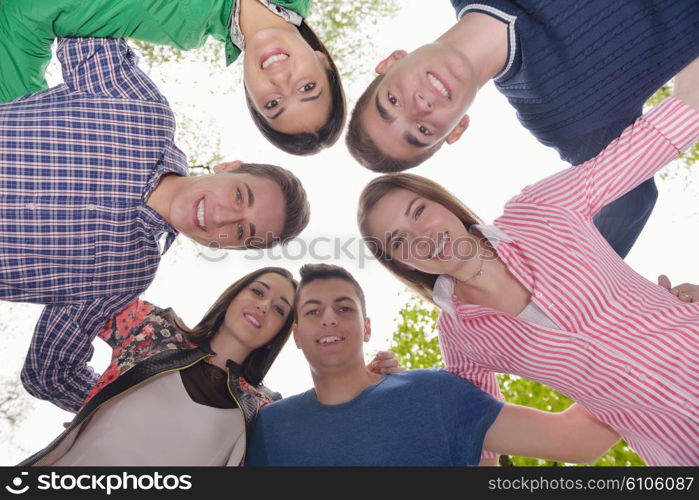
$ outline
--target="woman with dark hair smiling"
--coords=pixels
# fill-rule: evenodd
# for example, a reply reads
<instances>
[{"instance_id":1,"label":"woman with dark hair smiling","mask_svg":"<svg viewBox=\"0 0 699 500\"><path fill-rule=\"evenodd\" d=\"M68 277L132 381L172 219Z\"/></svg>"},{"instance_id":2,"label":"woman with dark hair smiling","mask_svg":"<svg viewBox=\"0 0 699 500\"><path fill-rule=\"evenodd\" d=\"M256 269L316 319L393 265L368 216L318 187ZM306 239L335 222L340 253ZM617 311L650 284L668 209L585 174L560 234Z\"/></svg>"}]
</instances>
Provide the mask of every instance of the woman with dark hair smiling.
<instances>
[{"instance_id":1,"label":"woman with dark hair smiling","mask_svg":"<svg viewBox=\"0 0 699 500\"><path fill-rule=\"evenodd\" d=\"M376 258L404 283L441 309L437 327L446 368L500 398L495 372L510 373L546 384L572 398L592 415L618 432L649 465L699 465L699 418L697 414L699 378L699 307L686 284L671 290L666 277L659 286L638 275L613 251L592 223L592 217L604 206L651 176L699 139L699 59L676 76L674 96L641 117L595 158L529 186L507 203L503 215L487 226L446 189L429 179L407 174L384 175L370 182L361 195L358 219L360 229Z\"/></svg>"},{"instance_id":2,"label":"woman with dark hair smiling","mask_svg":"<svg viewBox=\"0 0 699 500\"><path fill-rule=\"evenodd\" d=\"M47 88L44 72L51 57L51 44L56 37L91 37L132 38L187 50L203 46L209 36L225 43L226 64L231 64L245 48L244 79L246 99L253 121L266 138L278 148L295 155L314 154L334 144L343 129L346 112L345 99L339 73L328 51L304 20L309 10L310 0L175 0L167 2L152 0L91 1L69 0L5 0L0 11L0 33L5 32L3 39L13 43L0 43L0 66L3 70L0 86L0 100L4 101Z\"/></svg>"},{"instance_id":3,"label":"woman with dark hair smiling","mask_svg":"<svg viewBox=\"0 0 699 500\"><path fill-rule=\"evenodd\" d=\"M43 450L24 461L21 465L83 465L238 465L243 462L249 425L261 407L282 397L262 385L262 381L289 337L294 320L293 305L297 283L285 268L267 267L249 273L226 289L194 328L188 329L171 308L163 309L142 300L136 300L106 324L99 336L113 348L112 362L87 397L82 408L64 432ZM370 365L371 370L387 372L398 370L396 360L385 353L379 353Z\"/></svg>"}]
</instances>

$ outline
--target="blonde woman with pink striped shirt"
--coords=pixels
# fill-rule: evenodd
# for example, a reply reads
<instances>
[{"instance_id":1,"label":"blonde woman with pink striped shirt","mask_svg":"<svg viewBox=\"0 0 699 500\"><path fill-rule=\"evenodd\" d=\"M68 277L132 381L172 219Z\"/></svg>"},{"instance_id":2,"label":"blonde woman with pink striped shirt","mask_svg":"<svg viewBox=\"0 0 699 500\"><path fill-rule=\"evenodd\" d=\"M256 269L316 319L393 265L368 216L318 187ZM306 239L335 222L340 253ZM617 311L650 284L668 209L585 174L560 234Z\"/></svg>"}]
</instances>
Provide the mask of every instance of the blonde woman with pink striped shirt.
<instances>
[{"instance_id":1,"label":"blonde woman with pink striped shirt","mask_svg":"<svg viewBox=\"0 0 699 500\"><path fill-rule=\"evenodd\" d=\"M595 158L530 185L506 204L503 215L488 226L441 186L425 178L408 174L385 175L372 181L361 194L358 221L363 235L376 258L405 284L442 309L437 326L446 368L502 399L495 376L497 372L510 373L541 382L571 397L594 417L612 427L650 465L699 465L699 303L691 301L699 294L690 284L672 288L665 277L658 286L633 271L609 246L592 223L592 218L602 207L638 185L695 143L699 136L699 64L697 60L676 76L674 95L640 118Z\"/></svg>"}]
</instances>

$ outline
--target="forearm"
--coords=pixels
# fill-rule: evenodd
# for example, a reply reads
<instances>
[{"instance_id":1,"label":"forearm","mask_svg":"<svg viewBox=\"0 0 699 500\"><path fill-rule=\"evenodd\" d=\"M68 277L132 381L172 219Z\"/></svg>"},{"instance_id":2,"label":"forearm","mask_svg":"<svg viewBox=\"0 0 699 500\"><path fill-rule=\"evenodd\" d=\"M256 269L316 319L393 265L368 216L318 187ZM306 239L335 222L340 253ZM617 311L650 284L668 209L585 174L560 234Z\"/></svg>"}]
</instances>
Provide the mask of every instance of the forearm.
<instances>
[{"instance_id":1,"label":"forearm","mask_svg":"<svg viewBox=\"0 0 699 500\"><path fill-rule=\"evenodd\" d=\"M611 447L620 438L615 431L593 417L577 404L563 412L552 413L521 406L507 405L486 435L484 448L504 454L534 457L564 462L576 463L593 461Z\"/></svg>"},{"instance_id":2,"label":"forearm","mask_svg":"<svg viewBox=\"0 0 699 500\"><path fill-rule=\"evenodd\" d=\"M697 58L680 72L675 76L674 83L673 96L681 100L687 104L694 107L699 112L699 58Z\"/></svg>"},{"instance_id":3,"label":"forearm","mask_svg":"<svg viewBox=\"0 0 699 500\"><path fill-rule=\"evenodd\" d=\"M89 366L85 365L74 368L70 367L38 370L26 364L21 373L22 383L28 393L37 398L48 401L64 410L75 413L81 408L90 390L97 380L97 376Z\"/></svg>"},{"instance_id":4,"label":"forearm","mask_svg":"<svg viewBox=\"0 0 699 500\"><path fill-rule=\"evenodd\" d=\"M93 353L92 340L88 332L97 330L96 325L104 325L104 318L110 311L105 312L99 302L83 304L74 304L45 307L38 321L21 374L22 382L29 393L38 398L49 401L66 410L75 412L80 408L98 377L88 365Z\"/></svg>"},{"instance_id":5,"label":"forearm","mask_svg":"<svg viewBox=\"0 0 699 500\"><path fill-rule=\"evenodd\" d=\"M225 36L225 25L230 11L225 0L207 0L162 2L158 0L91 0L87 2L80 0L34 0L30 3L25 0L7 0L0 12L0 66L2 73L0 80L0 100L5 101L46 88L45 71L51 58L51 45L56 37L86 37L131 38L186 49L201 47L209 35Z\"/></svg>"}]
</instances>

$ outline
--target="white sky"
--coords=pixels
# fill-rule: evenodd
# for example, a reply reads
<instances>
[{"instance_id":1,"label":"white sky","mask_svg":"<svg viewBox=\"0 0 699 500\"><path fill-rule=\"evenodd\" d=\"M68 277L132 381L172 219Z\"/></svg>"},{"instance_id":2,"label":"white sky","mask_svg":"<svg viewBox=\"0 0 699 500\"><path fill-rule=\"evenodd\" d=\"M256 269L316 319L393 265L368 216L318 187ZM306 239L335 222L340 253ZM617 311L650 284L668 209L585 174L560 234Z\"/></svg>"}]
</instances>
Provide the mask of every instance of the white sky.
<instances>
[{"instance_id":1,"label":"white sky","mask_svg":"<svg viewBox=\"0 0 699 500\"><path fill-rule=\"evenodd\" d=\"M330 150L310 158L292 157L267 144L250 120L240 86L222 96L220 79L240 77L229 68L212 78L208 67L181 64L150 73L177 112L204 122L211 135L206 140L215 141L219 130L224 158L273 163L289 168L300 177L310 197L312 220L301 238L306 245L292 243L284 255L278 248L270 258L255 258L255 254L230 252L218 263L202 258L203 249L182 237L163 258L156 279L143 297L161 306L172 306L188 324L194 325L224 288L249 271L268 265L282 265L298 276L298 268L305 262L320 261L300 252L314 237L337 239L341 245L354 238L348 249L355 258L321 259L347 267L364 287L374 334L366 349L368 355L389 345L396 314L408 297L402 286L374 261L366 261L367 253L360 244L355 218L358 194L374 174L358 166L347 153L342 139ZM554 152L541 145L520 126L506 100L489 84L482 90L471 110L471 127L459 143L445 148L412 172L429 177L449 188L489 223L498 216L505 201L524 187L566 166ZM697 182L685 186L684 177L659 182L660 199L651 219L626 261L642 275L654 281L659 273L667 273L675 285L685 281L699 283L699 270L695 262L697 243ZM398 16L373 29L373 46L366 46L366 56L372 70L381 55L399 48L410 50L437 37L455 21L454 12L447 1L430 2L430 9L404 9ZM9 437L4 433L0 464L12 465L47 444L62 431L62 424L73 417L44 401L36 401L27 417ZM0 376L19 374L41 306L0 302L0 330L5 336L5 348L0 356ZM268 375L265 384L287 396L308 389L312 384L305 359L290 340ZM107 367L109 350L97 340L93 366L98 370ZM369 73L346 91L352 104L369 78ZM316 254L332 257L334 244L317 244ZM188 144L179 144L189 154Z\"/></svg>"}]
</instances>

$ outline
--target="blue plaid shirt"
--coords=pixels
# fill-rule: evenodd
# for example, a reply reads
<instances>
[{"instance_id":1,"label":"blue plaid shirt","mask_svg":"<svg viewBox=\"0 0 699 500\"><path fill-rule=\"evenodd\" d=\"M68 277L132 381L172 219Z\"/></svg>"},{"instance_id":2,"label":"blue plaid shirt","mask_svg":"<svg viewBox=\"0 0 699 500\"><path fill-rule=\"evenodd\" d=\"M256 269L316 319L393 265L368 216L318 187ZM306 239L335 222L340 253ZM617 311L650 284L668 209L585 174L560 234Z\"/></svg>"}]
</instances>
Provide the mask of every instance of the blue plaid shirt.
<instances>
[{"instance_id":1,"label":"blue plaid shirt","mask_svg":"<svg viewBox=\"0 0 699 500\"><path fill-rule=\"evenodd\" d=\"M165 252L178 233L158 214L144 203L164 173L187 175L186 156L174 145L175 119L167 102L150 79L136 65L136 57L122 39L59 39L57 54L63 66L64 84L0 104L0 300L46 303L38 323L22 373L23 386L34 396L51 401L66 410L77 411L97 377L87 363L93 354L92 340L108 320L144 291L153 279L161 257L160 238L166 233Z\"/></svg>"}]
</instances>

